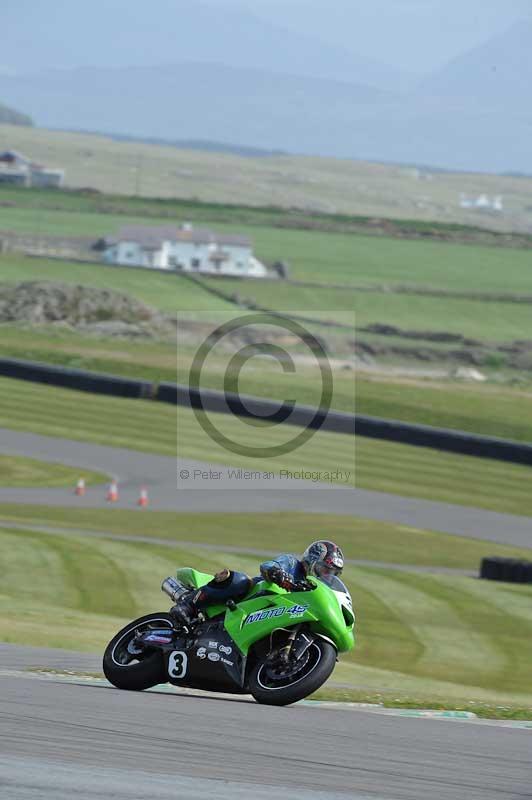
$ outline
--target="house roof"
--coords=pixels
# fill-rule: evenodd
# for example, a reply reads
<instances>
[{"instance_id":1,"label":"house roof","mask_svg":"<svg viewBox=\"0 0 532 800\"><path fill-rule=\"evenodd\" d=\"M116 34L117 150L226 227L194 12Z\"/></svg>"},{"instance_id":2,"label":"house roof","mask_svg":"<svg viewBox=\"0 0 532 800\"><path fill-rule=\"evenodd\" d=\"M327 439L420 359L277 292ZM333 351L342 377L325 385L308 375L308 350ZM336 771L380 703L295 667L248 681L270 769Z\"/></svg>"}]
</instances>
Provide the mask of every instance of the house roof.
<instances>
[{"instance_id":1,"label":"house roof","mask_svg":"<svg viewBox=\"0 0 532 800\"><path fill-rule=\"evenodd\" d=\"M0 153L0 161L8 163L18 162L30 165L29 164L31 160L16 150L7 150Z\"/></svg>"},{"instance_id":2,"label":"house roof","mask_svg":"<svg viewBox=\"0 0 532 800\"><path fill-rule=\"evenodd\" d=\"M204 228L165 226L152 226L128 225L120 228L117 234L111 237L106 237L107 244L111 245L123 241L134 242L144 247L153 247L160 246L164 241L179 242L186 242L198 244L233 245L247 247L251 247L251 240L245 236L219 234Z\"/></svg>"}]
</instances>

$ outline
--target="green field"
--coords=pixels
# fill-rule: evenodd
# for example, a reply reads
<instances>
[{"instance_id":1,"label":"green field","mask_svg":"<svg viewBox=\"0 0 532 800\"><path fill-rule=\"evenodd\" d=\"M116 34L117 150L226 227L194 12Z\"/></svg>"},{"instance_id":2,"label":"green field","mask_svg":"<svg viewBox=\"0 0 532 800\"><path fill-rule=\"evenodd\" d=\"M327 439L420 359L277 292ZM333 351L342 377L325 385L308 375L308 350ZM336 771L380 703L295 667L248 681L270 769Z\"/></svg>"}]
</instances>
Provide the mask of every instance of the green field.
<instances>
[{"instance_id":1,"label":"green field","mask_svg":"<svg viewBox=\"0 0 532 800\"><path fill-rule=\"evenodd\" d=\"M447 332L493 343L532 338L532 314L529 305L507 302L485 302L445 297L429 297L381 291L362 292L318 287L306 288L275 281L241 281L225 280L204 281L204 285L272 310L279 310L327 321L339 321L362 328L375 323L392 325L401 329L425 332ZM121 291L169 314L175 314L179 311L206 312L221 310L244 312L232 303L216 296L179 274L165 274L93 264L82 264L24 257L11 254L0 256L0 281L15 282L33 280L58 281ZM326 337L341 332L318 326L312 326ZM421 338L417 343L407 340L400 343L420 348L428 343ZM383 344L397 344L389 337L378 337ZM407 243L413 247L420 246L416 243ZM367 334L358 338L368 339Z\"/></svg>"},{"instance_id":2,"label":"green field","mask_svg":"<svg viewBox=\"0 0 532 800\"><path fill-rule=\"evenodd\" d=\"M529 269L530 255L528 251L437 242L403 241L391 238L307 230L286 230L242 223L236 219L232 224L213 222L215 229L221 232L236 232L248 235L252 238L257 256L267 262L283 259L289 263L293 278L357 285L405 284L474 291L530 292ZM33 235L82 236L97 238L115 233L120 226L127 224L168 224L168 217L146 219L138 216L43 209L2 207L0 211L0 229Z\"/></svg>"},{"instance_id":3,"label":"green field","mask_svg":"<svg viewBox=\"0 0 532 800\"><path fill-rule=\"evenodd\" d=\"M104 136L7 126L0 127L0 149L16 148L38 162L66 167L68 187L92 187L100 191L126 195L138 194L145 197L192 198L215 203L232 203L302 209L331 213L345 213L431 222L435 220L503 230L530 230L529 214L530 178L486 174L432 173L428 182L416 168L328 158L285 156L250 158L132 142L116 142ZM504 195L505 213L501 215L487 215L459 208L459 192L477 196L482 193Z\"/></svg>"},{"instance_id":4,"label":"green field","mask_svg":"<svg viewBox=\"0 0 532 800\"><path fill-rule=\"evenodd\" d=\"M83 477L87 485L92 485L105 482L108 478L103 474L80 468L72 468L57 464L48 463L31 458L4 455L0 454L0 486L8 488L23 487L74 487L78 479Z\"/></svg>"},{"instance_id":5,"label":"green field","mask_svg":"<svg viewBox=\"0 0 532 800\"><path fill-rule=\"evenodd\" d=\"M179 311L199 311L206 312L233 308L231 304L210 294L182 276L176 274L148 273L142 270L126 269L116 269L110 266L95 264L83 264L42 259L28 258L22 256L9 255L0 257L0 282L41 281L56 281L108 289L124 292L153 307L174 315Z\"/></svg>"},{"instance_id":6,"label":"green field","mask_svg":"<svg viewBox=\"0 0 532 800\"><path fill-rule=\"evenodd\" d=\"M530 468L385 442L319 432L305 445L295 451L273 459L256 459L240 457L228 452L209 438L189 410L146 401L135 401L103 397L5 379L0 379L0 427L29 431L174 456L176 452L175 430L177 421L177 454L182 457L217 463L239 465L253 469L324 470L343 470L350 473L347 481L363 488L490 509L517 514L532 515L532 496L530 492ZM263 428L250 427L238 419L221 415L211 415L224 433L250 445L264 446L286 441L289 426L280 426L282 430L270 429L266 440Z\"/></svg>"},{"instance_id":7,"label":"green field","mask_svg":"<svg viewBox=\"0 0 532 800\"><path fill-rule=\"evenodd\" d=\"M532 587L495 585L464 578L348 566L344 576L352 591L358 622L358 644L356 650L341 660L329 687L333 692L336 684L370 693L390 691L408 693L411 697L495 703L532 708L529 667L532 651ZM224 552L222 543L211 551L164 547L148 544L69 535L64 536L0 528L0 546L6 557L0 579L0 637L3 641L46 646L55 646L101 652L107 640L130 618L169 607L159 590L160 580L180 565L194 563L211 572L226 565L256 574L259 558ZM29 577L40 588L38 604L20 594L20 584ZM255 530L263 528L263 541L272 527L269 519L256 515ZM457 538L455 546L458 551L462 542Z\"/></svg>"},{"instance_id":8,"label":"green field","mask_svg":"<svg viewBox=\"0 0 532 800\"><path fill-rule=\"evenodd\" d=\"M362 291L315 287L300 287L272 281L246 281L210 279L205 281L205 285L221 289L230 295L235 294L268 309L286 311L331 322L338 321L338 311L353 311L357 329L376 323L391 325L407 331L452 333L490 342L532 338L532 305L507 302L483 302L474 300L392 293L384 291ZM388 337L380 337L382 343L396 343ZM464 284L467 280L465 264L462 264ZM428 283L431 277L428 269L423 275ZM410 340L402 343L415 346L416 342ZM359 266L353 265L352 274L357 273ZM418 347L426 343L421 335ZM323 270L321 280L328 280ZM471 276L471 281L478 281L478 276ZM503 267L498 264L502 280ZM360 333L359 338L368 338ZM399 277L393 283L401 282ZM529 272L526 277L530 284ZM327 337L327 329L322 332ZM411 274L416 274L412 267Z\"/></svg>"}]
</instances>

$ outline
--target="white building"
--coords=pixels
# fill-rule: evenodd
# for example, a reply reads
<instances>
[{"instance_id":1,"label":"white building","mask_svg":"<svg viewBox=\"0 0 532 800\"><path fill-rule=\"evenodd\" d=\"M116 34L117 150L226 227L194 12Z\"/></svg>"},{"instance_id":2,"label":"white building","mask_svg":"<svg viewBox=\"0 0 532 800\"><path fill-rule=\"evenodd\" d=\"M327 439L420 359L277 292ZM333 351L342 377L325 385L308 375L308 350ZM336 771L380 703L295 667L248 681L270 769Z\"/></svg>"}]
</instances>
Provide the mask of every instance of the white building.
<instances>
[{"instance_id":1,"label":"white building","mask_svg":"<svg viewBox=\"0 0 532 800\"><path fill-rule=\"evenodd\" d=\"M204 228L195 228L188 223L179 227L169 226L148 227L144 226L126 226L121 228L116 236L106 238L103 243L103 258L107 263L164 269L215 275L257 277L265 277L268 273L267 267L253 256L251 240L244 236L218 234Z\"/></svg>"},{"instance_id":2,"label":"white building","mask_svg":"<svg viewBox=\"0 0 532 800\"><path fill-rule=\"evenodd\" d=\"M501 196L495 196L492 198L485 194L482 194L476 197L468 197L465 193L460 193L460 207L466 209L473 209L483 211L492 211L501 212L504 210L503 201Z\"/></svg>"},{"instance_id":3,"label":"white building","mask_svg":"<svg viewBox=\"0 0 532 800\"><path fill-rule=\"evenodd\" d=\"M36 163L14 149L0 153L0 183L4 183L29 187L52 188L61 188L64 182L65 173L63 169L49 168Z\"/></svg>"}]
</instances>

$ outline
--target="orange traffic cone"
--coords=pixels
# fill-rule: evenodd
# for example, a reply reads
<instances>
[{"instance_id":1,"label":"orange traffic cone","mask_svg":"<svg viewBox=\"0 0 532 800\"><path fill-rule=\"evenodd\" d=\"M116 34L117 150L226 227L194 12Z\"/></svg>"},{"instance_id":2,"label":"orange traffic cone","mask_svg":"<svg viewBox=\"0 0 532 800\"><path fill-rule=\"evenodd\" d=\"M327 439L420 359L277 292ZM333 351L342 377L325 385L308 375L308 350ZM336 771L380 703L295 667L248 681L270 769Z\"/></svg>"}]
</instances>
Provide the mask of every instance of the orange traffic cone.
<instances>
[{"instance_id":1,"label":"orange traffic cone","mask_svg":"<svg viewBox=\"0 0 532 800\"><path fill-rule=\"evenodd\" d=\"M149 502L148 497L148 492L146 487L142 487L140 490L139 499L138 497L137 505L140 507L147 507Z\"/></svg>"},{"instance_id":2,"label":"orange traffic cone","mask_svg":"<svg viewBox=\"0 0 532 800\"><path fill-rule=\"evenodd\" d=\"M109 486L106 498L108 502L114 502L118 501L118 486L116 480L112 480Z\"/></svg>"},{"instance_id":3,"label":"orange traffic cone","mask_svg":"<svg viewBox=\"0 0 532 800\"><path fill-rule=\"evenodd\" d=\"M85 480L84 478L80 478L77 483L75 491L76 496L84 496L86 492L86 487Z\"/></svg>"}]
</instances>

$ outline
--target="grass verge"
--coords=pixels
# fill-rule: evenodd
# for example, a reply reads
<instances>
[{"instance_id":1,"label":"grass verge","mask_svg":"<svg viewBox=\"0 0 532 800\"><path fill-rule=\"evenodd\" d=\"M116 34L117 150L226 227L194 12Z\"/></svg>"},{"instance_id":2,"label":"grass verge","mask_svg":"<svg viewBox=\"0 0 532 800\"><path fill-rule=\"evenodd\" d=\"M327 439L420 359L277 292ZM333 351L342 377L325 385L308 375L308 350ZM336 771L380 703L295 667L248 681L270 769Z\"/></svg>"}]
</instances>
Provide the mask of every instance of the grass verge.
<instances>
[{"instance_id":1,"label":"grass verge","mask_svg":"<svg viewBox=\"0 0 532 800\"><path fill-rule=\"evenodd\" d=\"M106 475L81 468L73 468L25 457L0 455L0 486L8 488L27 487L47 487L52 488L73 487L79 478L83 477L87 485L94 485L104 483L107 479Z\"/></svg>"},{"instance_id":2,"label":"grass verge","mask_svg":"<svg viewBox=\"0 0 532 800\"><path fill-rule=\"evenodd\" d=\"M364 703L373 704L387 708L433 710L473 713L480 718L504 720L527 721L532 720L532 702L529 706L511 705L495 705L467 699L452 701L439 697L402 695L399 691L388 694L381 692L368 692L361 690L347 688L343 689L336 688L332 685L327 685L309 699L349 703Z\"/></svg>"},{"instance_id":3,"label":"grass verge","mask_svg":"<svg viewBox=\"0 0 532 800\"><path fill-rule=\"evenodd\" d=\"M482 558L493 551L499 555L514 558L532 559L532 549L518 548L505 545L495 545L476 540L412 528L406 526L338 515L326 515L289 512L250 514L252 513L223 513L211 514L150 511L148 517L133 510L111 509L75 509L56 506L24 506L16 504L0 504L0 519L2 523L13 522L31 524L38 520L40 525L65 530L65 534L80 529L114 535L149 537L175 542L176 547L183 542L207 544L215 548L223 542L223 546L251 548L266 552L302 552L311 540L325 536L340 543L347 558L405 565L465 569L476 571Z\"/></svg>"}]
</instances>

